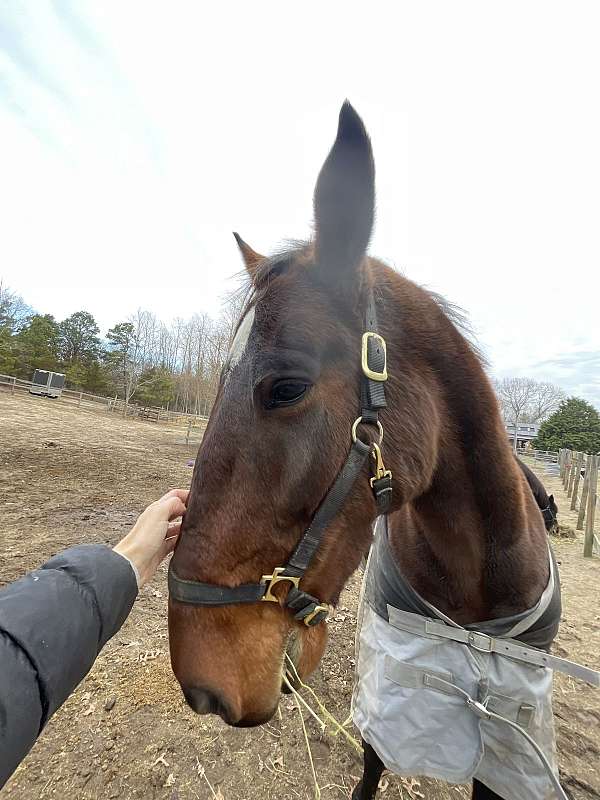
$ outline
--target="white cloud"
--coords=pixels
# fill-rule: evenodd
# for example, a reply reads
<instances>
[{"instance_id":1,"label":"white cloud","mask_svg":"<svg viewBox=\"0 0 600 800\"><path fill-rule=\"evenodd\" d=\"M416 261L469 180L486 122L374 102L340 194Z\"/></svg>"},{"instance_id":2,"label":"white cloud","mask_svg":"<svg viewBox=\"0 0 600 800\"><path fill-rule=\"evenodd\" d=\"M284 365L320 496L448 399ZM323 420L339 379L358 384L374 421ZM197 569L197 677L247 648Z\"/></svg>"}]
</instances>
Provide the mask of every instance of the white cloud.
<instances>
[{"instance_id":1,"label":"white cloud","mask_svg":"<svg viewBox=\"0 0 600 800\"><path fill-rule=\"evenodd\" d=\"M372 250L402 268L406 275L448 296L468 311L497 373L537 371L542 378L570 381L555 360L600 349L599 303L600 108L596 102L600 55L596 40L600 11L594 2L566 5L550 2L384 4L308 2L294 8L278 3L173 4L70 2L29 4L12 0L0 9L0 75L2 274L32 304L59 317L85 306L107 327L141 305L165 318L205 310L215 313L228 277L241 269L231 232L235 228L258 250L270 251L284 238L304 235L309 231L313 182L333 138L340 101L348 95L364 118L373 138L378 172L378 224Z\"/></svg>"}]
</instances>

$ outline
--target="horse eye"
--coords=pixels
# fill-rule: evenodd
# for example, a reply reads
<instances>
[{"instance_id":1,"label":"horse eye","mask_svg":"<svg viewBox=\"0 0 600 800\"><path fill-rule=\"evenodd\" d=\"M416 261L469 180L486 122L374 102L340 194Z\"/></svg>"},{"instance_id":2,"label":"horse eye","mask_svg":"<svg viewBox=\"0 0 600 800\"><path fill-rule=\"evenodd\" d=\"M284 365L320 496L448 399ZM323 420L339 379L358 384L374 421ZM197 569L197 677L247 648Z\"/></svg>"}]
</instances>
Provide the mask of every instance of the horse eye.
<instances>
[{"instance_id":1,"label":"horse eye","mask_svg":"<svg viewBox=\"0 0 600 800\"><path fill-rule=\"evenodd\" d=\"M304 395L309 387L307 383L296 381L280 381L272 386L269 398L268 405L271 408L283 405L290 405L299 401Z\"/></svg>"}]
</instances>

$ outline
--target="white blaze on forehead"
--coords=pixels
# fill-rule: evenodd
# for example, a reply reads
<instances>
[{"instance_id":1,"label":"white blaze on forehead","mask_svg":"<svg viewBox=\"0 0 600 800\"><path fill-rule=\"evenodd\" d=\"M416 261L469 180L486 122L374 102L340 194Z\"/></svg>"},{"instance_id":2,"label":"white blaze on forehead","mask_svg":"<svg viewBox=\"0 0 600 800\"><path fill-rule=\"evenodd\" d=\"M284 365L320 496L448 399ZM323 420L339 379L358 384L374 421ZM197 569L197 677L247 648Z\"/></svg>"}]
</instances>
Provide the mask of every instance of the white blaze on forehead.
<instances>
[{"instance_id":1,"label":"white blaze on forehead","mask_svg":"<svg viewBox=\"0 0 600 800\"><path fill-rule=\"evenodd\" d=\"M228 363L230 368L236 367L243 355L253 326L255 315L255 308L253 305L245 316L240 325L232 343L228 356Z\"/></svg>"}]
</instances>

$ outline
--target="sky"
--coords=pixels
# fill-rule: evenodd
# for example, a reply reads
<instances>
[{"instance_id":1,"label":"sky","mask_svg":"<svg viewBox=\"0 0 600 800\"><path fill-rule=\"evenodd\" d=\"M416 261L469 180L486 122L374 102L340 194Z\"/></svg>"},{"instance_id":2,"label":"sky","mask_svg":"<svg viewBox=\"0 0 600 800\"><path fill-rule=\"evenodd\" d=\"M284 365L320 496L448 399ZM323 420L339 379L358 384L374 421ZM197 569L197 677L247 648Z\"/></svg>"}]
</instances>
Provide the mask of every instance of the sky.
<instances>
[{"instance_id":1,"label":"sky","mask_svg":"<svg viewBox=\"0 0 600 800\"><path fill-rule=\"evenodd\" d=\"M313 182L335 136L339 106L347 96L362 116L372 137L377 169L377 224L370 250L415 281L442 294L466 310L495 377L518 375L552 381L600 406L600 5L596 2L379 2L203 2L128 0L2 0L0 14L0 277L36 309L60 318L83 308L93 313L104 331L142 306L166 321L198 312L219 313L223 295L233 287L242 265L231 232L236 229L255 250L268 254L286 239L310 236Z\"/></svg>"}]
</instances>

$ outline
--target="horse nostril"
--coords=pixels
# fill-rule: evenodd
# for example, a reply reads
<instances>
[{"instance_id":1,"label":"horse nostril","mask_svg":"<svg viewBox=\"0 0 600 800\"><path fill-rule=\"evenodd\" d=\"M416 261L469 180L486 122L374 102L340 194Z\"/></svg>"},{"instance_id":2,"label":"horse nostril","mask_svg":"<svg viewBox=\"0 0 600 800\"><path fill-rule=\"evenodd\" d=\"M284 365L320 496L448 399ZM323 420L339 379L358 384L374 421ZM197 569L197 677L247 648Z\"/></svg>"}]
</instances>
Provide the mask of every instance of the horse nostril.
<instances>
[{"instance_id":1,"label":"horse nostril","mask_svg":"<svg viewBox=\"0 0 600 800\"><path fill-rule=\"evenodd\" d=\"M188 704L197 714L207 714L212 712L212 696L203 690L195 688L182 687L183 693Z\"/></svg>"},{"instance_id":2,"label":"horse nostril","mask_svg":"<svg viewBox=\"0 0 600 800\"><path fill-rule=\"evenodd\" d=\"M222 717L223 720L229 724L234 724L230 712L226 705L216 693L197 687L182 687L182 691L189 706L197 713L202 715L209 714L216 714Z\"/></svg>"}]
</instances>

